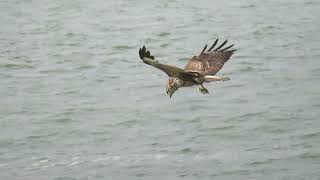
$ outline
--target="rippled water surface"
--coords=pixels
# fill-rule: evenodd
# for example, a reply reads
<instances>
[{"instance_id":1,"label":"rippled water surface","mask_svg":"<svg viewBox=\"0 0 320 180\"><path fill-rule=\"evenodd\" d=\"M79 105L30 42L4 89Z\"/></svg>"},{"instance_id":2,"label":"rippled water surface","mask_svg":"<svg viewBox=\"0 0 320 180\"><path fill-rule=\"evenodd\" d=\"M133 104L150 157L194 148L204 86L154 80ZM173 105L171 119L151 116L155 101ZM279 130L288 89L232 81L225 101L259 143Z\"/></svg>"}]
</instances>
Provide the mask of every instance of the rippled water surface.
<instances>
[{"instance_id":1,"label":"rippled water surface","mask_svg":"<svg viewBox=\"0 0 320 180\"><path fill-rule=\"evenodd\" d=\"M65 0L2 0L0 6L0 179L36 180L99 179L126 180L143 179L222 179L226 180L273 179L315 180L320 179L320 79L320 20L320 2L316 0L253 1L249 0L229 1L212 0L188 1L183 0L145 1L121 0L117 1L103 0L86 1L82 0L69 1ZM171 100L165 93L167 78L164 73L142 63L138 56L138 48L145 44L159 61L183 67L190 57L200 52L206 43L212 43L217 38L228 39L238 50L218 75L231 77L231 81L206 85L211 94L203 96L196 87L184 88L175 93Z\"/></svg>"}]
</instances>

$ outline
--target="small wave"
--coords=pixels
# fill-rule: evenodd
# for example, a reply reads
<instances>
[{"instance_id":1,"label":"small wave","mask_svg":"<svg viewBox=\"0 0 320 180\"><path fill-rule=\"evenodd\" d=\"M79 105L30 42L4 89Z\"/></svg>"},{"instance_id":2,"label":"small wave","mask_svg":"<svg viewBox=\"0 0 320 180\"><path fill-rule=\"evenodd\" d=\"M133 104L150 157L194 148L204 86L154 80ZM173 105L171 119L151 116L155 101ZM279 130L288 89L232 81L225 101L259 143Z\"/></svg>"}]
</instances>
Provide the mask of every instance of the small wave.
<instances>
[{"instance_id":1,"label":"small wave","mask_svg":"<svg viewBox=\"0 0 320 180\"><path fill-rule=\"evenodd\" d=\"M77 68L77 69L81 70L90 69L94 68L96 66L90 65L82 65Z\"/></svg>"},{"instance_id":2,"label":"small wave","mask_svg":"<svg viewBox=\"0 0 320 180\"><path fill-rule=\"evenodd\" d=\"M308 5L315 5L320 2L312 1L307 1L303 4Z\"/></svg>"},{"instance_id":3,"label":"small wave","mask_svg":"<svg viewBox=\"0 0 320 180\"><path fill-rule=\"evenodd\" d=\"M320 137L320 132L313 132L315 133L311 133L300 136L301 138L305 139L314 138L319 139Z\"/></svg>"},{"instance_id":4,"label":"small wave","mask_svg":"<svg viewBox=\"0 0 320 180\"><path fill-rule=\"evenodd\" d=\"M240 8L246 8L244 9L249 8L255 8L257 6L254 4L247 4L249 5L245 5Z\"/></svg>"},{"instance_id":5,"label":"small wave","mask_svg":"<svg viewBox=\"0 0 320 180\"><path fill-rule=\"evenodd\" d=\"M2 164L0 164L0 168L6 166L8 166L8 164L6 163Z\"/></svg>"},{"instance_id":6,"label":"small wave","mask_svg":"<svg viewBox=\"0 0 320 180\"><path fill-rule=\"evenodd\" d=\"M256 166L256 165L260 165L269 164L275 161L277 159L267 159L263 161L255 161L247 164L249 165Z\"/></svg>"},{"instance_id":7,"label":"small wave","mask_svg":"<svg viewBox=\"0 0 320 180\"><path fill-rule=\"evenodd\" d=\"M70 163L69 162L68 166L73 166L77 165L81 163L81 161L74 161Z\"/></svg>"},{"instance_id":8,"label":"small wave","mask_svg":"<svg viewBox=\"0 0 320 180\"><path fill-rule=\"evenodd\" d=\"M237 170L225 171L220 174L229 175L237 175L235 174L239 175L237 174L244 175L248 175L249 174L249 170L245 170L239 169Z\"/></svg>"},{"instance_id":9,"label":"small wave","mask_svg":"<svg viewBox=\"0 0 320 180\"><path fill-rule=\"evenodd\" d=\"M55 132L47 134L35 135L31 135L26 138L29 139L31 140L34 139L39 139L49 137L55 136L59 134L58 132Z\"/></svg>"},{"instance_id":10,"label":"small wave","mask_svg":"<svg viewBox=\"0 0 320 180\"><path fill-rule=\"evenodd\" d=\"M248 66L239 70L241 71L239 72L252 72L256 69L250 66Z\"/></svg>"},{"instance_id":11,"label":"small wave","mask_svg":"<svg viewBox=\"0 0 320 180\"><path fill-rule=\"evenodd\" d=\"M311 106L318 108L319 106L320 108L320 104L315 104Z\"/></svg>"},{"instance_id":12,"label":"small wave","mask_svg":"<svg viewBox=\"0 0 320 180\"><path fill-rule=\"evenodd\" d=\"M120 50L125 50L132 49L136 48L134 46L122 45L115 45L117 46L113 46L112 48Z\"/></svg>"},{"instance_id":13,"label":"small wave","mask_svg":"<svg viewBox=\"0 0 320 180\"><path fill-rule=\"evenodd\" d=\"M67 69L59 68L55 69L50 69L44 70L40 70L39 73L63 73L69 71Z\"/></svg>"},{"instance_id":14,"label":"small wave","mask_svg":"<svg viewBox=\"0 0 320 180\"><path fill-rule=\"evenodd\" d=\"M311 69L311 72L320 72L320 68L316 67L316 68Z\"/></svg>"},{"instance_id":15,"label":"small wave","mask_svg":"<svg viewBox=\"0 0 320 180\"><path fill-rule=\"evenodd\" d=\"M112 75L111 75L106 78L110 79L108 78L113 79L120 79L120 76Z\"/></svg>"},{"instance_id":16,"label":"small wave","mask_svg":"<svg viewBox=\"0 0 320 180\"><path fill-rule=\"evenodd\" d=\"M168 36L171 34L168 32L162 32L158 34L159 37L163 37Z\"/></svg>"},{"instance_id":17,"label":"small wave","mask_svg":"<svg viewBox=\"0 0 320 180\"><path fill-rule=\"evenodd\" d=\"M259 65L260 66L264 64L265 63L259 62L253 62L245 61L241 61L240 64L249 65ZM245 58L243 59L252 58L259 58L256 56L240 56L240 58Z\"/></svg>"},{"instance_id":18,"label":"small wave","mask_svg":"<svg viewBox=\"0 0 320 180\"><path fill-rule=\"evenodd\" d=\"M142 173L138 173L134 175L137 177L143 177L147 174Z\"/></svg>"},{"instance_id":19,"label":"small wave","mask_svg":"<svg viewBox=\"0 0 320 180\"><path fill-rule=\"evenodd\" d=\"M185 148L180 151L180 152L184 154L192 152L192 149L190 148Z\"/></svg>"},{"instance_id":20,"label":"small wave","mask_svg":"<svg viewBox=\"0 0 320 180\"><path fill-rule=\"evenodd\" d=\"M316 160L316 159L320 160L320 153L315 153L307 152L302 154L298 157L300 157L304 159L312 159Z\"/></svg>"},{"instance_id":21,"label":"small wave","mask_svg":"<svg viewBox=\"0 0 320 180\"><path fill-rule=\"evenodd\" d=\"M10 64L6 64L0 65L0 67L11 69L26 69L24 68L30 69L35 68L33 66L25 64L14 64L8 63Z\"/></svg>"},{"instance_id":22,"label":"small wave","mask_svg":"<svg viewBox=\"0 0 320 180\"><path fill-rule=\"evenodd\" d=\"M129 120L120 122L115 124L117 126L123 126L130 127L139 123L139 121L134 119L135 120Z\"/></svg>"},{"instance_id":23,"label":"small wave","mask_svg":"<svg viewBox=\"0 0 320 180\"><path fill-rule=\"evenodd\" d=\"M53 180L76 180L76 178L63 176L64 177L58 177Z\"/></svg>"},{"instance_id":24,"label":"small wave","mask_svg":"<svg viewBox=\"0 0 320 180\"><path fill-rule=\"evenodd\" d=\"M238 88L246 86L243 84L233 84L231 85L226 85L222 87L229 88Z\"/></svg>"},{"instance_id":25,"label":"small wave","mask_svg":"<svg viewBox=\"0 0 320 180\"><path fill-rule=\"evenodd\" d=\"M161 88L164 86L160 84L151 84L149 85L145 85L141 87L147 89L152 88Z\"/></svg>"},{"instance_id":26,"label":"small wave","mask_svg":"<svg viewBox=\"0 0 320 180\"><path fill-rule=\"evenodd\" d=\"M159 46L163 48L170 46L169 45L168 43L164 43Z\"/></svg>"},{"instance_id":27,"label":"small wave","mask_svg":"<svg viewBox=\"0 0 320 180\"><path fill-rule=\"evenodd\" d=\"M260 111L262 112L251 113L247 113L243 115L236 117L234 118L239 119L245 119L253 117L259 117L263 115L264 114L269 113L266 111Z\"/></svg>"},{"instance_id":28,"label":"small wave","mask_svg":"<svg viewBox=\"0 0 320 180\"><path fill-rule=\"evenodd\" d=\"M70 122L73 120L71 118L64 117L58 118L54 119L54 121L58 123L63 123Z\"/></svg>"}]
</instances>

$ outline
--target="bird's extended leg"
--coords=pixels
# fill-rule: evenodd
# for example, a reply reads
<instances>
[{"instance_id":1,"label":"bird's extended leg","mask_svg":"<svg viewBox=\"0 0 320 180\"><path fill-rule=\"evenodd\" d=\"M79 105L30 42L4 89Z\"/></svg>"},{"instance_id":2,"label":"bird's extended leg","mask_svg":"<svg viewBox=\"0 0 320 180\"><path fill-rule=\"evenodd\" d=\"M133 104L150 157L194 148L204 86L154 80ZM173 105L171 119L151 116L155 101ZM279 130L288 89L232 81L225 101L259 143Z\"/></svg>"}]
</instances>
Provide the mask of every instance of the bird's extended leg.
<instances>
[{"instance_id":1,"label":"bird's extended leg","mask_svg":"<svg viewBox=\"0 0 320 180\"><path fill-rule=\"evenodd\" d=\"M200 85L201 87L198 86L199 91L204 94L208 94L209 93L208 89L206 89L201 83Z\"/></svg>"}]
</instances>

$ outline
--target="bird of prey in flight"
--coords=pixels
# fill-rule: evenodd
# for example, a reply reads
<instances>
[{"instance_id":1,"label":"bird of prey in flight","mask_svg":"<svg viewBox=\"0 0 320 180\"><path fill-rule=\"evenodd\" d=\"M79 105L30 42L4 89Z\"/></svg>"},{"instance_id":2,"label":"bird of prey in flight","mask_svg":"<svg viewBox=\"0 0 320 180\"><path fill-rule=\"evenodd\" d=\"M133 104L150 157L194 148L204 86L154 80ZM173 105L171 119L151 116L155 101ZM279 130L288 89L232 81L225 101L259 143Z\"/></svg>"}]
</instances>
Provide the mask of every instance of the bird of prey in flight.
<instances>
[{"instance_id":1,"label":"bird of prey in flight","mask_svg":"<svg viewBox=\"0 0 320 180\"><path fill-rule=\"evenodd\" d=\"M163 64L155 60L154 56L152 56L148 50L146 50L145 46L139 49L139 54L140 58L143 62L147 64L155 67L165 72L169 77L169 78L166 90L167 94L171 97L178 88L183 87L187 87L197 85L200 92L204 94L210 93L203 85L203 83L208 83L218 81L226 81L230 79L229 77L219 77L215 75L223 66L230 58L232 54L237 50L231 49L233 46L233 44L225 47L227 40L225 41L217 47L218 39L216 39L212 46L207 50L207 46L206 44L201 53L197 56L193 56L186 65L184 69L179 68L174 66Z\"/></svg>"}]
</instances>

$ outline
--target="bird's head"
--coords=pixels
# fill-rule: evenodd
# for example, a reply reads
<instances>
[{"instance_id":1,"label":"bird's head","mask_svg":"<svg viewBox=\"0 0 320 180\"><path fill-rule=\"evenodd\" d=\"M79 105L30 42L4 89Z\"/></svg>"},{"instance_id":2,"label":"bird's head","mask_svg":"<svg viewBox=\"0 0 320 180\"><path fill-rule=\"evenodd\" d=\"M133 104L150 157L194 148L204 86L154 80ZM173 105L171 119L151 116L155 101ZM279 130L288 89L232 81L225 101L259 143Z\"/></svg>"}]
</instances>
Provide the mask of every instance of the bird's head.
<instances>
[{"instance_id":1,"label":"bird's head","mask_svg":"<svg viewBox=\"0 0 320 180\"><path fill-rule=\"evenodd\" d=\"M167 85L166 92L170 97L171 98L175 91L178 90L178 86L174 80L173 78L169 78L168 84Z\"/></svg>"}]
</instances>

